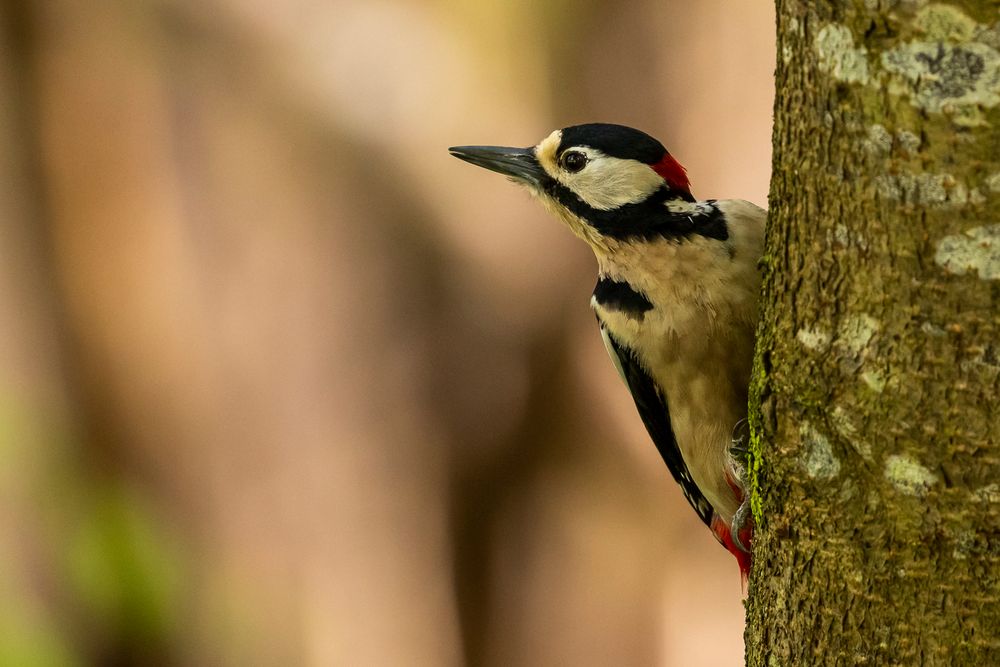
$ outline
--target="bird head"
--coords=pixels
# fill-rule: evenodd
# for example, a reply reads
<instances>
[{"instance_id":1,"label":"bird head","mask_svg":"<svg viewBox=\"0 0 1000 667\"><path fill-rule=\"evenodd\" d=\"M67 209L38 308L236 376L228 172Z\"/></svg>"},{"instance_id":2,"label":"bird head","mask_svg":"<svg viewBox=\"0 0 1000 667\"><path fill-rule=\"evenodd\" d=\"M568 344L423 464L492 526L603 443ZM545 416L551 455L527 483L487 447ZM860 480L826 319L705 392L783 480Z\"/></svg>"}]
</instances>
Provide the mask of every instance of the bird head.
<instances>
[{"instance_id":1,"label":"bird head","mask_svg":"<svg viewBox=\"0 0 1000 667\"><path fill-rule=\"evenodd\" d=\"M689 215L678 216L675 208L694 202L685 170L656 139L636 129L614 124L595 123L568 127L555 131L533 147L519 148L492 146L459 146L448 149L455 157L505 175L528 188L578 235L600 251L615 243L636 238L647 239L653 236L674 236L691 224L680 218L690 219Z\"/></svg>"}]
</instances>

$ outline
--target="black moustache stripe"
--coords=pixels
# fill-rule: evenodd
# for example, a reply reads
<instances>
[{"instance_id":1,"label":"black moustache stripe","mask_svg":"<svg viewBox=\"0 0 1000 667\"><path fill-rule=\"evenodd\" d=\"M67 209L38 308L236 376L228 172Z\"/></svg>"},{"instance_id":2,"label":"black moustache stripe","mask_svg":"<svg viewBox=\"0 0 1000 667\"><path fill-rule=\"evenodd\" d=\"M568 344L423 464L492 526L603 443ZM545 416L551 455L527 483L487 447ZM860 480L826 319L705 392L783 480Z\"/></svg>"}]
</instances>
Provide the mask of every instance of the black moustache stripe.
<instances>
[{"instance_id":1,"label":"black moustache stripe","mask_svg":"<svg viewBox=\"0 0 1000 667\"><path fill-rule=\"evenodd\" d=\"M582 219L603 236L619 240L651 240L658 237L674 240L681 240L694 236L701 236L718 240L727 240L729 236L724 216L711 199L707 209L688 212L671 211L666 205L667 201L682 200L688 202L696 201L689 193L671 189L666 184L641 202L626 204L612 210L602 210L594 208L585 202L570 189L550 177L541 184L543 190L570 211Z\"/></svg>"}]
</instances>

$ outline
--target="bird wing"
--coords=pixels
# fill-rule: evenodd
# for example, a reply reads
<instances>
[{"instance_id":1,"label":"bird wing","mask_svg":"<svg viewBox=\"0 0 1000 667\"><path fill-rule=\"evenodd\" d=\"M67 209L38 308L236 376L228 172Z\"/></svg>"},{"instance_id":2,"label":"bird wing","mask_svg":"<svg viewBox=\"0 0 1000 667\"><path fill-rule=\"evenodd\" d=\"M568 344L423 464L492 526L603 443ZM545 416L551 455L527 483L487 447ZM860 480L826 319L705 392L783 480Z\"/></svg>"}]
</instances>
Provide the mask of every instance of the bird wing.
<instances>
[{"instance_id":1,"label":"bird wing","mask_svg":"<svg viewBox=\"0 0 1000 667\"><path fill-rule=\"evenodd\" d=\"M680 485L685 497L706 525L711 525L714 509L693 480L679 448L671 426L670 417L665 395L639 363L634 353L628 348L618 343L602 322L601 334L613 363L629 389L644 425L676 482Z\"/></svg>"}]
</instances>

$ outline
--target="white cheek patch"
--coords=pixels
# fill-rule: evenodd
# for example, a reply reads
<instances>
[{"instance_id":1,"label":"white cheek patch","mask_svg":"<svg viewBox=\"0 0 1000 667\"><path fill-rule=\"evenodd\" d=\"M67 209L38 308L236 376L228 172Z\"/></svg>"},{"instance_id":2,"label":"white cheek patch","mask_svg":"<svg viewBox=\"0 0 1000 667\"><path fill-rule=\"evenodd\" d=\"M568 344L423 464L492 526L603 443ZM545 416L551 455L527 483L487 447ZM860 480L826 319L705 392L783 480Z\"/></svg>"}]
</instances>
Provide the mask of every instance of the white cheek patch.
<instances>
[{"instance_id":1,"label":"white cheek patch","mask_svg":"<svg viewBox=\"0 0 1000 667\"><path fill-rule=\"evenodd\" d=\"M643 201L664 184L662 177L653 170L650 166L635 160L610 157L595 149L587 148L582 151L588 155L589 161L586 167L577 174L562 172L560 180L590 206L599 210L610 210L624 205Z\"/></svg>"},{"instance_id":2,"label":"white cheek patch","mask_svg":"<svg viewBox=\"0 0 1000 667\"><path fill-rule=\"evenodd\" d=\"M663 185L665 181L650 166L635 160L607 156L600 150L584 146L567 149L585 153L589 163L578 173L566 172L558 163L556 157L562 133L555 132L538 145L535 151L541 165L549 175L575 193L592 208L600 210L611 210L626 204L641 202Z\"/></svg>"}]
</instances>

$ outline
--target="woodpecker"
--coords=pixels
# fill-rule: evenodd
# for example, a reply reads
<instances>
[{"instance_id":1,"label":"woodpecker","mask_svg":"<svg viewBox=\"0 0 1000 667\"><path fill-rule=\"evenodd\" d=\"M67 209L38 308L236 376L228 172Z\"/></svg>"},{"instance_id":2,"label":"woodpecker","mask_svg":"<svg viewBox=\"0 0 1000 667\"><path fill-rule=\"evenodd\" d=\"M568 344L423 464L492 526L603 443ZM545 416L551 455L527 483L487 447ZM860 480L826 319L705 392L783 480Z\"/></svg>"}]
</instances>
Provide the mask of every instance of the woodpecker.
<instances>
[{"instance_id":1,"label":"woodpecker","mask_svg":"<svg viewBox=\"0 0 1000 667\"><path fill-rule=\"evenodd\" d=\"M639 130L615 124L595 123L557 129L534 147L460 146L448 149L457 158L507 176L537 196L543 205L591 247L597 258L598 278L591 300L610 359L630 391L644 425L672 475L696 513L737 560L744 581L749 573L752 521L749 517L742 444L734 435L745 422L760 280L758 261L762 253L766 211L743 200L695 200L686 171L659 141Z\"/></svg>"}]
</instances>

